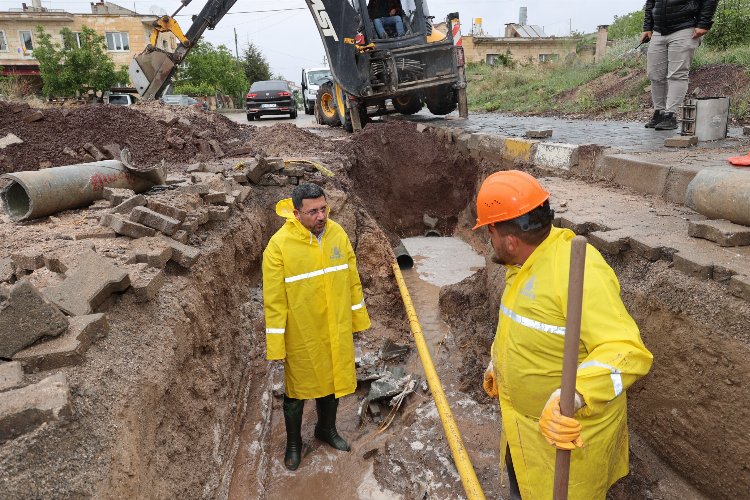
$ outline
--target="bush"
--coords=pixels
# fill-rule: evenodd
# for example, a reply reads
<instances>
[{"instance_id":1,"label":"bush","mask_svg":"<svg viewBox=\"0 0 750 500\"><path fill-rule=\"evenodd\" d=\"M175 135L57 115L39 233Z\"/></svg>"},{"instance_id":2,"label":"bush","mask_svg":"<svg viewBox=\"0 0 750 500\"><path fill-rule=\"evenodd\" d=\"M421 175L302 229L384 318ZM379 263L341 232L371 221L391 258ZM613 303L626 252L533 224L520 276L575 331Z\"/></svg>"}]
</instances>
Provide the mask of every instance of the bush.
<instances>
[{"instance_id":1,"label":"bush","mask_svg":"<svg viewBox=\"0 0 750 500\"><path fill-rule=\"evenodd\" d=\"M174 94L180 94L194 97L198 97L214 95L216 94L216 88L206 83L202 83L195 85L188 83L181 83L174 86Z\"/></svg>"},{"instance_id":2,"label":"bush","mask_svg":"<svg viewBox=\"0 0 750 500\"><path fill-rule=\"evenodd\" d=\"M718 5L716 13L714 17L714 24L704 39L707 46L717 49L722 50L741 45L750 43L750 0L721 0Z\"/></svg>"},{"instance_id":3,"label":"bush","mask_svg":"<svg viewBox=\"0 0 750 500\"><path fill-rule=\"evenodd\" d=\"M614 16L614 22L609 26L608 37L611 40L618 40L642 34L645 15L644 10L642 9L623 16Z\"/></svg>"}]
</instances>

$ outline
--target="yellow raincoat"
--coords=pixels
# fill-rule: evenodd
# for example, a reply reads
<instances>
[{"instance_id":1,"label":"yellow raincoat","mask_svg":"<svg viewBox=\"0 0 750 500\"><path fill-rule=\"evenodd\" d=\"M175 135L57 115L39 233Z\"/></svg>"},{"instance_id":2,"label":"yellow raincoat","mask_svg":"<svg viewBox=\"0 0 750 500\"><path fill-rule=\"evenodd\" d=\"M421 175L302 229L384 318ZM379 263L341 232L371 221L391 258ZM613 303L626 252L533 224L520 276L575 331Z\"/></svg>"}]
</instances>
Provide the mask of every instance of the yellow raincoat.
<instances>
[{"instance_id":1,"label":"yellow raincoat","mask_svg":"<svg viewBox=\"0 0 750 500\"><path fill-rule=\"evenodd\" d=\"M505 290L502 297L499 323L492 349L492 356L498 385L503 427L502 451L508 444L521 495L525 500L552 499L556 447L547 444L539 429L538 421L550 394L560 386L565 329L571 241L575 235L572 231L553 227L550 234L521 267L508 266ZM604 499L610 486L628 473L628 439L625 390L649 371L653 358L642 342L638 328L621 301L619 283L614 273L596 249L589 245L586 254L581 335L579 347L576 389L584 398L586 404L574 416L582 425L583 448L572 450L569 483L569 499Z\"/></svg>"},{"instance_id":2,"label":"yellow raincoat","mask_svg":"<svg viewBox=\"0 0 750 500\"><path fill-rule=\"evenodd\" d=\"M357 388L354 358L353 333L370 328L370 320L365 305L354 252L348 237L340 225L328 218L321 242L294 217L292 199L280 200L276 207L276 213L287 221L272 237L263 254L263 281L267 352L267 360L285 360L286 393L289 397L299 399L312 399L334 394L338 398L351 393Z\"/></svg>"}]
</instances>

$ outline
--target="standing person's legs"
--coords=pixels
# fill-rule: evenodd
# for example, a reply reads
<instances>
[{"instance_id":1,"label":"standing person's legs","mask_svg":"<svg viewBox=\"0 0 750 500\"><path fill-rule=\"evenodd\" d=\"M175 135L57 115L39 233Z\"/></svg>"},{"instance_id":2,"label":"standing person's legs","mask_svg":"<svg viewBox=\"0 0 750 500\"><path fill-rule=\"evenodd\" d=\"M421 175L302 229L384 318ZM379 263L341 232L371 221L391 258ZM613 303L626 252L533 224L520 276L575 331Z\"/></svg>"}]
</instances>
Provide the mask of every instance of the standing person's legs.
<instances>
[{"instance_id":1,"label":"standing person's legs","mask_svg":"<svg viewBox=\"0 0 750 500\"><path fill-rule=\"evenodd\" d=\"M285 466L290 470L294 471L298 468L301 460L302 445L301 430L302 419L304 404L304 400L297 399L288 397L285 393L283 403L283 412L284 414L287 439L284 461Z\"/></svg>"},{"instance_id":2,"label":"standing person's legs","mask_svg":"<svg viewBox=\"0 0 750 500\"><path fill-rule=\"evenodd\" d=\"M668 59L667 81L666 112L671 113L677 113L679 106L683 103L689 84L689 70L693 59L694 53L700 43L700 39L692 39L693 28L689 28L671 34L667 36Z\"/></svg>"},{"instance_id":3,"label":"standing person's legs","mask_svg":"<svg viewBox=\"0 0 750 500\"><path fill-rule=\"evenodd\" d=\"M389 16L391 17L382 18L383 26L391 26L396 30L397 36L401 36L405 33L403 21L400 16Z\"/></svg>"},{"instance_id":4,"label":"standing person's legs","mask_svg":"<svg viewBox=\"0 0 750 500\"><path fill-rule=\"evenodd\" d=\"M506 448L506 465L509 479L510 499L513 500L520 500L522 499L515 472L509 448Z\"/></svg>"},{"instance_id":5,"label":"standing person's legs","mask_svg":"<svg viewBox=\"0 0 750 500\"><path fill-rule=\"evenodd\" d=\"M647 75L651 83L651 92L654 109L658 111L666 110L667 85L668 59L668 53L667 38L658 33L654 32L650 41L647 53Z\"/></svg>"}]
</instances>

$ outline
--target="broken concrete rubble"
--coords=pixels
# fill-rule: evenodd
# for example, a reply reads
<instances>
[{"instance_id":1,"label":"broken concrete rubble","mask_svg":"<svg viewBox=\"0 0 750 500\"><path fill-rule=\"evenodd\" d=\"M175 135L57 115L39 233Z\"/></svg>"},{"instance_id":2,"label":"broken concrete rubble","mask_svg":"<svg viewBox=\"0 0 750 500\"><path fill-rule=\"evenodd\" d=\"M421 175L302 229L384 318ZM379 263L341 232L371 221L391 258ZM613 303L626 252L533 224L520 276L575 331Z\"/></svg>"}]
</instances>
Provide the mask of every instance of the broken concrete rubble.
<instances>
[{"instance_id":1,"label":"broken concrete rubble","mask_svg":"<svg viewBox=\"0 0 750 500\"><path fill-rule=\"evenodd\" d=\"M43 337L54 337L65 331L68 325L68 320L53 303L44 297L32 284L25 280L21 280L11 288L7 300L0 302L0 358L11 358L15 353Z\"/></svg>"},{"instance_id":2,"label":"broken concrete rubble","mask_svg":"<svg viewBox=\"0 0 750 500\"><path fill-rule=\"evenodd\" d=\"M171 235L179 229L181 222L178 220L164 215L142 206L141 207L137 207L132 210L130 216L131 221L147 226L167 235Z\"/></svg>"},{"instance_id":3,"label":"broken concrete rubble","mask_svg":"<svg viewBox=\"0 0 750 500\"><path fill-rule=\"evenodd\" d=\"M201 253L199 249L193 247L179 242L167 237L162 237L162 241L166 242L171 247L173 251L171 259L173 261L185 268L190 268L200 257Z\"/></svg>"},{"instance_id":4,"label":"broken concrete rubble","mask_svg":"<svg viewBox=\"0 0 750 500\"><path fill-rule=\"evenodd\" d=\"M115 207L119 205L124 201L132 197L136 194L132 189L104 187L102 192L104 199L110 202L110 207Z\"/></svg>"},{"instance_id":5,"label":"broken concrete rubble","mask_svg":"<svg viewBox=\"0 0 750 500\"><path fill-rule=\"evenodd\" d=\"M745 246L750 245L750 227L732 223L726 220L707 220L703 221L690 221L688 227L688 234L693 237L706 239L715 242L723 247L740 246Z\"/></svg>"},{"instance_id":6,"label":"broken concrete rubble","mask_svg":"<svg viewBox=\"0 0 750 500\"><path fill-rule=\"evenodd\" d=\"M138 238L150 236L154 236L156 232L154 229L124 218L116 214L104 214L101 219L101 224L108 226L118 234L134 238Z\"/></svg>"},{"instance_id":7,"label":"broken concrete rubble","mask_svg":"<svg viewBox=\"0 0 750 500\"><path fill-rule=\"evenodd\" d=\"M20 363L26 373L33 373L41 371L47 371L80 364L85 361L85 354L88 349L97 339L105 337L108 333L109 327L107 319L103 313L72 317L65 333L51 340L37 343L15 354L13 360Z\"/></svg>"},{"instance_id":8,"label":"broken concrete rubble","mask_svg":"<svg viewBox=\"0 0 750 500\"><path fill-rule=\"evenodd\" d=\"M147 204L148 208L156 212L166 216L177 220L181 222L184 221L187 215L187 211L168 204L157 201L158 200L149 199Z\"/></svg>"},{"instance_id":9,"label":"broken concrete rubble","mask_svg":"<svg viewBox=\"0 0 750 500\"><path fill-rule=\"evenodd\" d=\"M139 195L132 196L125 199L115 206L113 203L112 213L123 214L123 215L128 214L136 207L143 206L147 204L147 200L145 196L141 194L137 194Z\"/></svg>"},{"instance_id":10,"label":"broken concrete rubble","mask_svg":"<svg viewBox=\"0 0 750 500\"><path fill-rule=\"evenodd\" d=\"M29 432L46 423L59 421L72 415L70 392L65 375L61 373L57 373L35 384L4 392L0 402L0 444Z\"/></svg>"},{"instance_id":11,"label":"broken concrete rubble","mask_svg":"<svg viewBox=\"0 0 750 500\"><path fill-rule=\"evenodd\" d=\"M151 267L144 263L128 265L131 287L137 303L144 303L155 299L158 295L159 291L165 282L166 276L163 270L159 268Z\"/></svg>"},{"instance_id":12,"label":"broken concrete rubble","mask_svg":"<svg viewBox=\"0 0 750 500\"><path fill-rule=\"evenodd\" d=\"M125 291L130 284L128 274L112 264L111 260L92 252L86 252L80 259L77 266L66 278L61 285L45 289L43 293L47 298L65 312L74 316L92 314L111 294Z\"/></svg>"},{"instance_id":13,"label":"broken concrete rubble","mask_svg":"<svg viewBox=\"0 0 750 500\"><path fill-rule=\"evenodd\" d=\"M19 385L23 382L23 369L19 362L0 362L0 392L13 388Z\"/></svg>"}]
</instances>

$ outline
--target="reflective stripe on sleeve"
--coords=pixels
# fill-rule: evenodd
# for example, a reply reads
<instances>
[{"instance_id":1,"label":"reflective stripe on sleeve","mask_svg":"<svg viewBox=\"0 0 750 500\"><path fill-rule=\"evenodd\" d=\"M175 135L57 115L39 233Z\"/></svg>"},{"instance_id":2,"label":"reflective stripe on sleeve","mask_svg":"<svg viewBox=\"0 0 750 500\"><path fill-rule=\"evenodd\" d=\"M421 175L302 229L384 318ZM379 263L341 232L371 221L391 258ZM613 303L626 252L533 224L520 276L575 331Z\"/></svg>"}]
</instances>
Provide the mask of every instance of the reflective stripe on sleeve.
<instances>
[{"instance_id":1,"label":"reflective stripe on sleeve","mask_svg":"<svg viewBox=\"0 0 750 500\"><path fill-rule=\"evenodd\" d=\"M348 264L341 264L343 265L334 266L298 275L285 278L285 282L289 283L318 276L324 275L324 274L348 269Z\"/></svg>"},{"instance_id":2,"label":"reflective stripe on sleeve","mask_svg":"<svg viewBox=\"0 0 750 500\"><path fill-rule=\"evenodd\" d=\"M351 310L354 311L363 308L365 304L364 303L364 299L363 301L357 304L351 306Z\"/></svg>"},{"instance_id":3,"label":"reflective stripe on sleeve","mask_svg":"<svg viewBox=\"0 0 750 500\"><path fill-rule=\"evenodd\" d=\"M591 361L587 361L583 363L578 367L578 371L590 367L597 367L602 368L611 372L611 378L613 386L614 392L615 397L622 393L623 388L621 373L620 371L613 367L604 363L597 361L593 360Z\"/></svg>"},{"instance_id":4,"label":"reflective stripe on sleeve","mask_svg":"<svg viewBox=\"0 0 750 500\"><path fill-rule=\"evenodd\" d=\"M285 333L285 329L283 328L266 328L266 334L283 334Z\"/></svg>"},{"instance_id":5,"label":"reflective stripe on sleeve","mask_svg":"<svg viewBox=\"0 0 750 500\"><path fill-rule=\"evenodd\" d=\"M525 317L517 314L502 304L500 307L501 312L507 317L513 321L523 326L547 333L549 333L564 336L566 331L565 327L550 325L534 320Z\"/></svg>"}]
</instances>

